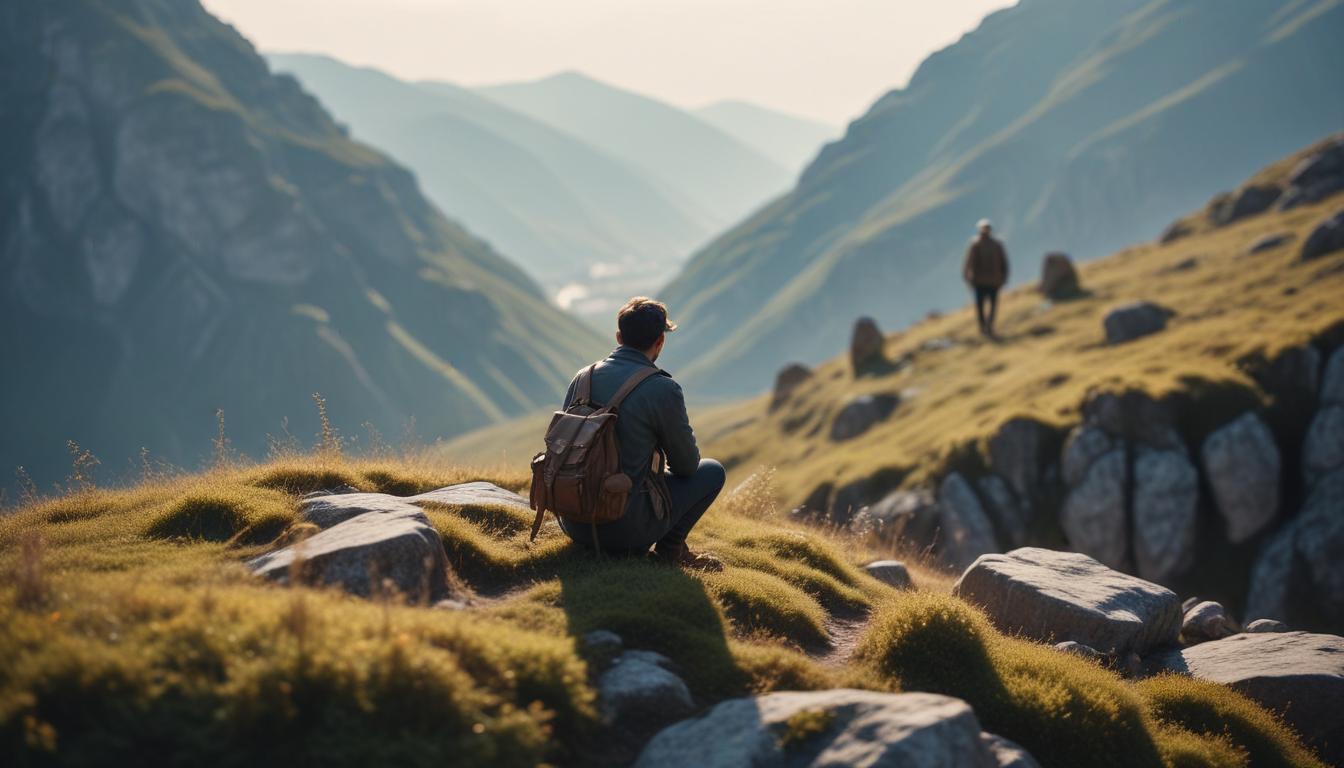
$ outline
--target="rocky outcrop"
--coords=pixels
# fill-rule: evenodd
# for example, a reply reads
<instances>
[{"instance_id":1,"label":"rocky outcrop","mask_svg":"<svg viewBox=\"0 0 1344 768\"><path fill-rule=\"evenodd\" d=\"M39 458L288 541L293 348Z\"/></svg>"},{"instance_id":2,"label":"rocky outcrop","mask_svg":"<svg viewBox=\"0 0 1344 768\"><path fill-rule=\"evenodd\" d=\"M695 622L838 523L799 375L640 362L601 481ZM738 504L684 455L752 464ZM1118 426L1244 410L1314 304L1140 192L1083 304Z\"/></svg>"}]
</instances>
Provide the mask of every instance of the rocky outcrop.
<instances>
[{"instance_id":1,"label":"rocky outcrop","mask_svg":"<svg viewBox=\"0 0 1344 768\"><path fill-rule=\"evenodd\" d=\"M1060 511L1060 525L1071 547L1096 559L1110 568L1127 568L1129 556L1129 522L1127 514L1126 497L1129 480L1128 461L1123 447L1111 447L1112 440L1100 430L1084 427L1070 442L1074 459L1068 459L1070 451L1066 451L1065 468L1072 466L1071 476L1079 479L1068 492ZM1082 455L1097 450L1103 445L1108 449L1092 461L1085 463Z\"/></svg>"},{"instance_id":2,"label":"rocky outcrop","mask_svg":"<svg viewBox=\"0 0 1344 768\"><path fill-rule=\"evenodd\" d=\"M1288 242L1292 239L1291 235L1284 233L1277 233L1263 236L1255 240L1247 249L1247 254L1252 255L1259 254L1276 248Z\"/></svg>"},{"instance_id":3,"label":"rocky outcrop","mask_svg":"<svg viewBox=\"0 0 1344 768\"><path fill-rule=\"evenodd\" d=\"M1341 210L1318 224L1303 242L1300 258L1303 262L1323 257L1344 249L1344 210Z\"/></svg>"},{"instance_id":4,"label":"rocky outcrop","mask_svg":"<svg viewBox=\"0 0 1344 768\"><path fill-rule=\"evenodd\" d=\"M1339 704L1344 701L1344 637L1301 632L1242 634L1220 640L1162 652L1144 660L1149 673L1168 672L1186 674L1230 686L1278 714L1326 761L1334 765L1344 764L1344 719L1340 718Z\"/></svg>"},{"instance_id":5,"label":"rocky outcrop","mask_svg":"<svg viewBox=\"0 0 1344 768\"><path fill-rule=\"evenodd\" d=\"M1193 563L1198 506L1199 478L1184 449L1154 449L1141 445L1136 452L1133 469L1133 537L1136 566L1139 575L1149 580L1166 581L1189 570Z\"/></svg>"},{"instance_id":6,"label":"rocky outcrop","mask_svg":"<svg viewBox=\"0 0 1344 768\"><path fill-rule=\"evenodd\" d=\"M368 597L383 594L387 585L412 602L434 602L449 596L448 565L441 539L422 511L413 505L405 504L398 507L390 505L339 522L298 543L248 561L248 566L255 574L286 584L293 577L306 584L336 586L359 596Z\"/></svg>"},{"instance_id":7,"label":"rocky outcrop","mask_svg":"<svg viewBox=\"0 0 1344 768\"><path fill-rule=\"evenodd\" d=\"M938 497L941 516L940 554L945 563L958 569L966 568L982 554L1000 550L993 527L970 483L960 473L952 473L946 477L940 485Z\"/></svg>"},{"instance_id":8,"label":"rocky outcrop","mask_svg":"<svg viewBox=\"0 0 1344 768\"><path fill-rule=\"evenodd\" d=\"M1081 288L1078 274L1068 254L1053 252L1044 256L1039 289L1042 294L1053 300L1067 299L1079 295Z\"/></svg>"},{"instance_id":9,"label":"rocky outcrop","mask_svg":"<svg viewBox=\"0 0 1344 768\"><path fill-rule=\"evenodd\" d=\"M1218 511L1224 520L1227 539L1234 543L1244 542L1262 531L1274 521L1279 513L1281 461L1279 449L1272 434L1261 419L1254 413L1247 413L1210 434L1201 448L1201 460Z\"/></svg>"},{"instance_id":10,"label":"rocky outcrop","mask_svg":"<svg viewBox=\"0 0 1344 768\"><path fill-rule=\"evenodd\" d=\"M1019 417L1007 420L990 438L987 445L990 470L1004 479L1017 497L1030 505L1039 502L1045 494L1044 489L1050 479L1050 470L1058 449L1058 440L1053 429L1033 419Z\"/></svg>"},{"instance_id":11,"label":"rocky outcrop","mask_svg":"<svg viewBox=\"0 0 1344 768\"><path fill-rule=\"evenodd\" d=\"M851 368L855 373L859 373L876 362L880 362L883 357L884 343L884 338L875 321L869 317L863 317L856 321L852 333L850 347L850 356Z\"/></svg>"},{"instance_id":12,"label":"rocky outcrop","mask_svg":"<svg viewBox=\"0 0 1344 768\"><path fill-rule=\"evenodd\" d=\"M1234 192L1217 198L1210 207L1209 216L1211 223L1216 226L1225 226L1241 219L1269 210L1282 195L1282 189L1276 185L1261 185L1251 184L1240 188Z\"/></svg>"},{"instance_id":13,"label":"rocky outcrop","mask_svg":"<svg viewBox=\"0 0 1344 768\"><path fill-rule=\"evenodd\" d=\"M418 506L427 503L448 506L482 506L503 505L530 511L529 503L520 495L487 482L472 482L445 487L414 496L400 497L377 493L353 493L321 496L303 500L300 504L299 517L304 520L324 529L366 513L375 512L383 513L414 512Z\"/></svg>"},{"instance_id":14,"label":"rocky outcrop","mask_svg":"<svg viewBox=\"0 0 1344 768\"><path fill-rule=\"evenodd\" d=\"M922 548L932 545L939 524L940 510L934 494L926 489L894 490L875 503L861 509L854 518L852 526L856 531L875 534L882 540L891 542L903 540Z\"/></svg>"},{"instance_id":15,"label":"rocky outcrop","mask_svg":"<svg viewBox=\"0 0 1344 768\"><path fill-rule=\"evenodd\" d=\"M779 371L776 377L769 408L773 411L785 403L798 387L813 377L813 372L807 366L797 363L793 363L786 366Z\"/></svg>"},{"instance_id":16,"label":"rocky outcrop","mask_svg":"<svg viewBox=\"0 0 1344 768\"><path fill-rule=\"evenodd\" d=\"M1302 461L1304 480L1308 488L1312 487L1320 478L1337 469L1344 467L1344 405L1328 405L1319 410L1310 424L1303 444Z\"/></svg>"},{"instance_id":17,"label":"rocky outcrop","mask_svg":"<svg viewBox=\"0 0 1344 768\"><path fill-rule=\"evenodd\" d=\"M899 399L896 395L886 394L868 394L855 397L847 402L836 415L831 426L830 439L837 442L851 439L865 432L878 423L888 418L899 403Z\"/></svg>"},{"instance_id":18,"label":"rocky outcrop","mask_svg":"<svg viewBox=\"0 0 1344 768\"><path fill-rule=\"evenodd\" d=\"M815 765L839 765L873 768L884 766L925 766L929 768L993 768L1000 765L992 744L982 737L980 726L969 705L958 699L927 693L894 694L845 689L810 692L780 692L722 702L701 717L676 724L655 735L634 764L636 768L737 768L742 765L763 768Z\"/></svg>"},{"instance_id":19,"label":"rocky outcrop","mask_svg":"<svg viewBox=\"0 0 1344 768\"><path fill-rule=\"evenodd\" d=\"M984 555L960 576L953 590L956 595L981 607L1000 630L1047 642L1073 640L1115 657L1134 652L1141 654L1163 645L1175 643L1181 626L1182 613L1179 597L1164 587L1112 570L1084 554L1025 547L1008 553Z\"/></svg>"},{"instance_id":20,"label":"rocky outcrop","mask_svg":"<svg viewBox=\"0 0 1344 768\"><path fill-rule=\"evenodd\" d=\"M1316 203L1344 190L1344 139L1335 139L1319 151L1300 161L1289 176L1289 188L1279 202L1279 210L1289 210L1298 206Z\"/></svg>"},{"instance_id":21,"label":"rocky outcrop","mask_svg":"<svg viewBox=\"0 0 1344 768\"><path fill-rule=\"evenodd\" d=\"M1168 318L1174 314L1171 310L1151 302L1134 302L1113 309L1106 314L1103 323L1107 343L1114 345L1129 342L1162 331L1166 326Z\"/></svg>"},{"instance_id":22,"label":"rocky outcrop","mask_svg":"<svg viewBox=\"0 0 1344 768\"><path fill-rule=\"evenodd\" d=\"M904 590L913 589L914 585L904 563L896 560L880 560L864 565L864 571L878 580L890 586Z\"/></svg>"},{"instance_id":23,"label":"rocky outcrop","mask_svg":"<svg viewBox=\"0 0 1344 768\"><path fill-rule=\"evenodd\" d=\"M1180 637L1187 644L1223 639L1237 633L1238 628L1235 622L1229 617L1221 604L1213 601L1202 601L1186 610L1183 618Z\"/></svg>"},{"instance_id":24,"label":"rocky outcrop","mask_svg":"<svg viewBox=\"0 0 1344 768\"><path fill-rule=\"evenodd\" d=\"M690 714L694 709L694 703L689 690L684 681L670 670L671 661L660 654L651 651L629 650L618 655L600 676L597 683L599 711L605 723L616 728L646 731L673 722Z\"/></svg>"},{"instance_id":25,"label":"rocky outcrop","mask_svg":"<svg viewBox=\"0 0 1344 768\"><path fill-rule=\"evenodd\" d=\"M1252 569L1246 611L1246 620L1265 618L1283 621L1295 626L1311 623L1337 626L1344 623L1344 562L1338 555L1344 551L1344 515L1339 514L1344 507L1344 467L1319 479L1312 487L1299 513L1262 546Z\"/></svg>"},{"instance_id":26,"label":"rocky outcrop","mask_svg":"<svg viewBox=\"0 0 1344 768\"><path fill-rule=\"evenodd\" d=\"M979 478L976 483L983 506L991 519L1000 539L1009 549L1026 545L1031 516L1030 507L1013 493L1004 479L996 474L991 474Z\"/></svg>"}]
</instances>

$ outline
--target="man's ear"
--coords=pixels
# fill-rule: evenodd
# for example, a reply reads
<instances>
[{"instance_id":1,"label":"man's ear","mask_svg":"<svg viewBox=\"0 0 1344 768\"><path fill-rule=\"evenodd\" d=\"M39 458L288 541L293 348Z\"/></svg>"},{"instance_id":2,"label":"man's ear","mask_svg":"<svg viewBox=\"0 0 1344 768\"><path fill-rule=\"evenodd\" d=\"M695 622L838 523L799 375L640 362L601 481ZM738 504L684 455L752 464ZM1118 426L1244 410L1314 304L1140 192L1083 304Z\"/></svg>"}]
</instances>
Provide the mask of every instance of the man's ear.
<instances>
[{"instance_id":1,"label":"man's ear","mask_svg":"<svg viewBox=\"0 0 1344 768\"><path fill-rule=\"evenodd\" d=\"M616 333L616 341L618 346L623 346L622 334L618 331Z\"/></svg>"}]
</instances>

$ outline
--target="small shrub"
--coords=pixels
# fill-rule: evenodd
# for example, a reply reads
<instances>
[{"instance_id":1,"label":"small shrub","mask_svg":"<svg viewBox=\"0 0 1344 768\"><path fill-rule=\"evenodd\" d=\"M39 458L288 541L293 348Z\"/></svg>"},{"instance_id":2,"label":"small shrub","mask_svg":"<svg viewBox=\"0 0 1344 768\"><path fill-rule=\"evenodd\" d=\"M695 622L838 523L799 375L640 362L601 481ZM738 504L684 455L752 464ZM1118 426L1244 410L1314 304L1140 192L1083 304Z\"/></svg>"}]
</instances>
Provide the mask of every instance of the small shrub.
<instances>
[{"instance_id":1,"label":"small shrub","mask_svg":"<svg viewBox=\"0 0 1344 768\"><path fill-rule=\"evenodd\" d=\"M813 738L825 732L833 723L835 719L834 713L826 710L805 710L792 714L783 724L778 735L781 746L786 750L797 749Z\"/></svg>"},{"instance_id":2,"label":"small shrub","mask_svg":"<svg viewBox=\"0 0 1344 768\"><path fill-rule=\"evenodd\" d=\"M708 575L704 582L741 634L762 633L800 647L817 649L826 647L825 612L817 602L804 592L773 575L745 568L732 568L723 573Z\"/></svg>"}]
</instances>

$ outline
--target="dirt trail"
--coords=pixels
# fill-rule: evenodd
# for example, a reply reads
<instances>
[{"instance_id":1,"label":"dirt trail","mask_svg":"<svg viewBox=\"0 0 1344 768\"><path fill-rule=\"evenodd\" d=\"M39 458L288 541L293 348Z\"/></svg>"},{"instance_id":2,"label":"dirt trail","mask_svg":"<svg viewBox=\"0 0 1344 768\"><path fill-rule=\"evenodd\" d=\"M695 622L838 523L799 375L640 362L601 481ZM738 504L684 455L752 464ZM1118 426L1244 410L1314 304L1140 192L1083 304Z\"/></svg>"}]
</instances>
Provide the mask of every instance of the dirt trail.
<instances>
[{"instance_id":1,"label":"dirt trail","mask_svg":"<svg viewBox=\"0 0 1344 768\"><path fill-rule=\"evenodd\" d=\"M831 646L825 652L813 656L817 661L827 666L838 666L848 662L871 618L870 612L862 612L843 616L832 615L825 621L825 628L831 640Z\"/></svg>"}]
</instances>

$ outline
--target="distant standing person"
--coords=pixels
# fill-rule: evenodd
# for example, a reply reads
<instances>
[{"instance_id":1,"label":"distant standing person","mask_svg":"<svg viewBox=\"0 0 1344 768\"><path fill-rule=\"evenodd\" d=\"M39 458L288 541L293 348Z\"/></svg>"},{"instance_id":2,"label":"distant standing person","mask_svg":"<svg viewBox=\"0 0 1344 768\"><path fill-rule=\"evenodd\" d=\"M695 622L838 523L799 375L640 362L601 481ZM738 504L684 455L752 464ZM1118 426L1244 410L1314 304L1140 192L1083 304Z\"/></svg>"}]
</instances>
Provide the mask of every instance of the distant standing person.
<instances>
[{"instance_id":1,"label":"distant standing person","mask_svg":"<svg viewBox=\"0 0 1344 768\"><path fill-rule=\"evenodd\" d=\"M993 327L996 315L998 291L1008 280L1009 267L1005 249L1001 242L992 236L992 224L988 219L982 219L977 224L978 234L972 241L967 251L963 268L963 277L973 289L981 334L994 337Z\"/></svg>"}]
</instances>

